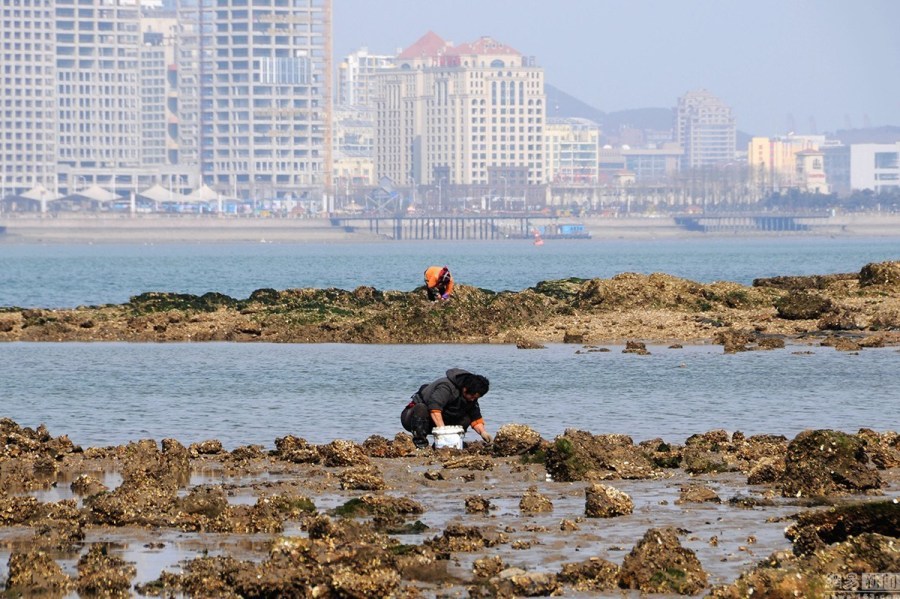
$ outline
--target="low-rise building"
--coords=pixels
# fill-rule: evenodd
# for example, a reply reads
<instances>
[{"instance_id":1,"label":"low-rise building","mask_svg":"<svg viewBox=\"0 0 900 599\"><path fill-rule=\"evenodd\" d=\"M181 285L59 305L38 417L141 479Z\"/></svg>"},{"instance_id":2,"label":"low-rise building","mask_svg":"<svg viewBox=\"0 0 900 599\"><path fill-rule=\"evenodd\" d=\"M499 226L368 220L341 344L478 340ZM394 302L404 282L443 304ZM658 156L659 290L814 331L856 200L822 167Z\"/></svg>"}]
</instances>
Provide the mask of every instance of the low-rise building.
<instances>
[{"instance_id":1,"label":"low-rise building","mask_svg":"<svg viewBox=\"0 0 900 599\"><path fill-rule=\"evenodd\" d=\"M823 152L816 150L805 150L797 153L797 171L798 185L801 190L808 193L814 193L829 194L829 188L824 167L824 156Z\"/></svg>"},{"instance_id":2,"label":"low-rise building","mask_svg":"<svg viewBox=\"0 0 900 599\"><path fill-rule=\"evenodd\" d=\"M783 137L752 137L748 146L747 162L751 185L762 195L784 189L798 188L804 183L798 176L798 156L801 152L819 150L825 143L825 136L813 135L798 135L790 134Z\"/></svg>"},{"instance_id":3,"label":"low-rise building","mask_svg":"<svg viewBox=\"0 0 900 599\"><path fill-rule=\"evenodd\" d=\"M568 119L549 119L545 129L545 151L546 165L545 169L549 182L555 185L577 186L582 185L594 185L598 182L599 150L600 129L597 124L585 119L572 118Z\"/></svg>"},{"instance_id":4,"label":"low-rise building","mask_svg":"<svg viewBox=\"0 0 900 599\"><path fill-rule=\"evenodd\" d=\"M871 190L877 193L900 187L900 142L892 144L854 144L850 146L850 184L852 190Z\"/></svg>"}]
</instances>

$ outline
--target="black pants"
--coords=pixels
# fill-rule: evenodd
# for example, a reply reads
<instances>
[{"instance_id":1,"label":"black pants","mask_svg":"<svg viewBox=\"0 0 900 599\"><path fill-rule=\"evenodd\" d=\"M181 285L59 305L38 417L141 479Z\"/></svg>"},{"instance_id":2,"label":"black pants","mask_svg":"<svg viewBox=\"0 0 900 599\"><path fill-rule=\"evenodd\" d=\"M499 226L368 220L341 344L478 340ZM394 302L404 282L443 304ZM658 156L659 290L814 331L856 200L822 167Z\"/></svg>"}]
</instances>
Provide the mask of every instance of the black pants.
<instances>
[{"instance_id":1,"label":"black pants","mask_svg":"<svg viewBox=\"0 0 900 599\"><path fill-rule=\"evenodd\" d=\"M416 403L411 401L403 410L401 414L401 423L404 429L410 432L417 432L418 429L426 435L431 433L434 426L430 413L426 404L422 403ZM444 425L455 425L462 426L465 431L471 424L471 418L467 416L463 416L459 421L452 421L444 420Z\"/></svg>"},{"instance_id":2,"label":"black pants","mask_svg":"<svg viewBox=\"0 0 900 599\"><path fill-rule=\"evenodd\" d=\"M430 301L437 301L446 291L446 287L438 285L440 286L434 288L430 287L426 287L427 296Z\"/></svg>"}]
</instances>

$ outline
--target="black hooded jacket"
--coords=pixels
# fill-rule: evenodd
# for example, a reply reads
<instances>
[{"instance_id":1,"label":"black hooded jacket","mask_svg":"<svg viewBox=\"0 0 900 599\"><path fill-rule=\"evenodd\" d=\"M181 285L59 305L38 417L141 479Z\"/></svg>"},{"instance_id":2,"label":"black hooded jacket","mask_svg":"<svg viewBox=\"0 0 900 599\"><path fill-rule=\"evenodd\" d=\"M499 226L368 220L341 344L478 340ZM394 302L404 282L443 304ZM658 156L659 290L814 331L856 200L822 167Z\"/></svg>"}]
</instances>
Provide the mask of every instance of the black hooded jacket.
<instances>
[{"instance_id":1,"label":"black hooded jacket","mask_svg":"<svg viewBox=\"0 0 900 599\"><path fill-rule=\"evenodd\" d=\"M478 400L469 402L462 396L461 377L470 373L464 369L454 368L446 371L446 376L424 386L413 396L414 400L424 402L428 408L429 412L440 411L446 425L460 424L468 419L472 424L482 419Z\"/></svg>"}]
</instances>

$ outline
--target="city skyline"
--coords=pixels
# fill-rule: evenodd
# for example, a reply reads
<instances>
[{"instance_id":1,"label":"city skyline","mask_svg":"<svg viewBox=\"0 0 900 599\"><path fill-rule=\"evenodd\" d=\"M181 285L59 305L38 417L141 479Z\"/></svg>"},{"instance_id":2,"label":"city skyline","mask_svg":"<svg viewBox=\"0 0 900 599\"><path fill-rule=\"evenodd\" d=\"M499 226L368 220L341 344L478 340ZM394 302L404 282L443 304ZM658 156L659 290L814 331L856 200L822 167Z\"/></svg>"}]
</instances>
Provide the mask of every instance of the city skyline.
<instances>
[{"instance_id":1,"label":"city skyline","mask_svg":"<svg viewBox=\"0 0 900 599\"><path fill-rule=\"evenodd\" d=\"M392 54L410 45L429 30L458 45L488 35L536 59L546 72L546 82L604 112L651 107L674 108L678 97L693 89L707 89L733 107L738 129L756 135L833 132L839 129L900 124L900 81L891 75L900 71L900 42L892 29L900 17L900 3L878 0L852 4L835 0L780 2L773 0L747 3L695 0L679 3L654 0L632 3L591 0L563 0L551 4L543 0L457 0L452 4L411 0L336 0L334 7L335 59L363 47L376 54Z\"/></svg>"},{"instance_id":2,"label":"city skyline","mask_svg":"<svg viewBox=\"0 0 900 599\"><path fill-rule=\"evenodd\" d=\"M757 182L742 198L756 198L762 189L796 185L826 193L825 170L836 174L835 188L850 189L854 169L861 188L896 187L896 150L888 128L858 132L856 143L882 143L874 162L851 165L852 145L835 127L818 126L817 117L787 111L784 126L763 134L747 127L734 103L719 91L724 73L709 66L722 56L737 60L728 50L746 46L745 35L735 33L726 48L710 40L728 30L712 18L723 13L705 0L689 0L683 10L706 8L688 29L670 19L673 43L638 43L622 44L632 76L615 89L609 76L584 77L616 62L583 50L585 35L552 36L553 18L579 8L581 0L567 0L537 28L516 26L546 5L530 0L512 4L491 0L461 28L454 25L461 5L437 20L450 31L497 26L519 42L481 33L450 39L427 27L418 39L384 52L365 44L347 55L340 50L347 30L331 8L350 6L351 0L254 0L250 10L245 0L180 5L179 10L140 9L129 0L25 0L2 9L4 76L0 194L28 191L45 212L49 198L104 185L109 189L154 190L162 184L181 195L206 186L235 198L329 205L340 188L347 199L351 188L374 186L385 176L400 186L430 185L439 205L454 185L476 186L465 197L507 197L525 188L554 203L591 186L671 183L687 171L707 168L752 171ZM641 56L657 61L652 69L670 74L672 94L639 114L656 114L654 123L604 117L600 105L586 97L588 83L627 94L648 79L641 76ZM629 22L647 39L656 32L646 22L626 17L619 6L600 0L577 23L617 15L594 30L592 49L610 42L611 23ZM879 37L864 48L871 61L846 51L846 43L816 44L813 50L874 71L896 59L880 51L893 40ZM557 80L555 88L598 109L551 113L545 82L550 85L563 50L563 76L580 75L569 85ZM789 52L768 41L767 28L753 31L758 61L779 52L795 58L811 49L794 35ZM783 61L797 85L808 70L816 76L816 94L842 76L839 71ZM736 105L770 90L749 76L727 79L744 86ZM828 31L812 22L836 17L826 10L804 15L803 24L821 36ZM400 33L375 21L359 30L395 39ZM863 100L891 107L898 101L879 90ZM380 17L397 17L386 8L407 6L404 0L382 0ZM652 79L658 98L668 95L667 78ZM534 187L543 185L577 189L550 196ZM752 157L744 149L748 140L738 128L760 140ZM685 73L705 67L705 77L686 84ZM758 102L761 117L769 118L772 102ZM863 127L881 125L866 108ZM431 3L422 5L422 19L434 20ZM786 156L778 164L767 157L766 148ZM333 107L330 98L340 88L343 105ZM699 59L686 62L685 54L702 48ZM351 11L353 25L365 21L364 14ZM506 11L493 21L491 11L499 7ZM640 4L645 12L658 0ZM851 112L844 120L853 129Z\"/></svg>"}]
</instances>

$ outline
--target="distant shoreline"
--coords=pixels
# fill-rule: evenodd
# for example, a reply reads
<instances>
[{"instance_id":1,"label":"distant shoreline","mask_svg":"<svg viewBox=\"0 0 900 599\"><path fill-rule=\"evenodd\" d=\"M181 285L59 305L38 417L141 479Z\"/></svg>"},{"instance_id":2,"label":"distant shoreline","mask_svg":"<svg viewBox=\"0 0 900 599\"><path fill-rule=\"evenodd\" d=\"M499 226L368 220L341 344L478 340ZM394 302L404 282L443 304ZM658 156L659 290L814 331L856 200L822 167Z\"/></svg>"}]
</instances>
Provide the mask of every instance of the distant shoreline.
<instances>
[{"instance_id":1,"label":"distant shoreline","mask_svg":"<svg viewBox=\"0 0 900 599\"><path fill-rule=\"evenodd\" d=\"M184 243L331 243L391 241L388 237L360 228L350 231L332 225L328 218L260 218L202 215L81 215L49 216L0 214L0 230L5 226L5 232L0 234L0 245L4 244L133 243L147 244ZM900 236L900 215L854 215L834 216L804 232L723 231L715 233L692 232L677 226L672 217L610 217L561 218L559 222L576 222L584 225L592 235L592 240L724 237L772 237L837 236L841 237L882 236Z\"/></svg>"},{"instance_id":2,"label":"distant shoreline","mask_svg":"<svg viewBox=\"0 0 900 599\"><path fill-rule=\"evenodd\" d=\"M219 217L208 215L140 215L133 217L121 215L63 216L57 217L21 216L5 217L0 218L0 226L6 226L6 232L0 236L0 244L133 243L149 244L182 243L289 243L374 241L382 237L366 232L348 232L341 228L332 226L329 219Z\"/></svg>"}]
</instances>

